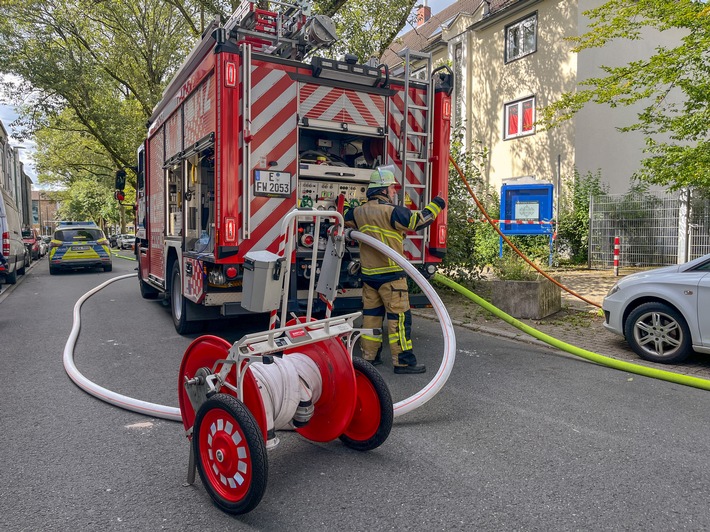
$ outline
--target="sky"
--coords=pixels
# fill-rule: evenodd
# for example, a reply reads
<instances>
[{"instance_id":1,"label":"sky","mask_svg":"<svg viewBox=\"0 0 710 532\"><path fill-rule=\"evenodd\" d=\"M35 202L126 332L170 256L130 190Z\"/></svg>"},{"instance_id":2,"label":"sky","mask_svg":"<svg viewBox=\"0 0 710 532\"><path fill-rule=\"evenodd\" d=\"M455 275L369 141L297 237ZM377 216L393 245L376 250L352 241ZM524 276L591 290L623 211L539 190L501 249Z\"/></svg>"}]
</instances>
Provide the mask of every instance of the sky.
<instances>
[{"instance_id":1,"label":"sky","mask_svg":"<svg viewBox=\"0 0 710 532\"><path fill-rule=\"evenodd\" d=\"M13 129L10 125L18 116L14 107L10 105L0 102L0 120L8 134L11 146L25 148L19 150L20 155L20 159L24 164L24 171L32 180L36 185L38 182L36 172L31 159L35 145L33 141L26 141L22 142L13 137Z\"/></svg>"},{"instance_id":2,"label":"sky","mask_svg":"<svg viewBox=\"0 0 710 532\"><path fill-rule=\"evenodd\" d=\"M25 171L35 184L37 184L37 178L31 157L34 152L34 143L30 141L21 142L13 138L13 129L10 125L17 117L17 113L13 106L0 102L0 120L10 136L10 144L13 146L22 146L25 148L20 150L20 158L24 164ZM432 14L435 14L452 4L456 0L426 0L427 5L431 8ZM419 1L416 5L420 5Z\"/></svg>"}]
</instances>

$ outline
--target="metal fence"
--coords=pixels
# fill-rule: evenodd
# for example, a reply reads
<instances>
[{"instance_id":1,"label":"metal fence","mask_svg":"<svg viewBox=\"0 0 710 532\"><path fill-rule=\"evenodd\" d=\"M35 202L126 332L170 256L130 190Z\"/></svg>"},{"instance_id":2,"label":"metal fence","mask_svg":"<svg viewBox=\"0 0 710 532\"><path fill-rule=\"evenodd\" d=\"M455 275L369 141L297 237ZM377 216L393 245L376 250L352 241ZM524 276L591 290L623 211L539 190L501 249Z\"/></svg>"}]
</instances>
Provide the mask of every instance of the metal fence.
<instances>
[{"instance_id":1,"label":"metal fence","mask_svg":"<svg viewBox=\"0 0 710 532\"><path fill-rule=\"evenodd\" d=\"M590 201L589 268L603 268L612 267L614 263L614 241L618 236L620 245L619 262L620 267L646 267L672 265L685 262L710 252L710 202L707 198L693 197L686 192L679 194L653 194L599 195Z\"/></svg>"}]
</instances>

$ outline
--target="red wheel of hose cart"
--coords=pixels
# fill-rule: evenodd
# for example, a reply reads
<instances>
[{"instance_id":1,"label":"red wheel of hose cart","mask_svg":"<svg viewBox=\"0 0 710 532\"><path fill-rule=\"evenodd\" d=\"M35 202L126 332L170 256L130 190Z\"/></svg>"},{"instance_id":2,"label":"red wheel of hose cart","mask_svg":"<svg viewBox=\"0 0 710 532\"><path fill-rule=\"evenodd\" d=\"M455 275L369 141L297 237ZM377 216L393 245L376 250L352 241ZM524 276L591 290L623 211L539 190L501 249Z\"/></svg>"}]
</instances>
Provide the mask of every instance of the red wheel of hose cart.
<instances>
[{"instance_id":1,"label":"red wheel of hose cart","mask_svg":"<svg viewBox=\"0 0 710 532\"><path fill-rule=\"evenodd\" d=\"M184 427L188 431L195 423L195 412L185 387L185 378L192 379L201 367L211 371L218 360L227 359L232 344L221 338L210 335L205 335L194 340L188 347L182 359L178 380L178 393L180 410ZM243 384L244 404L256 420L261 430L265 442L267 425L265 408L255 379L251 371L247 370ZM228 383L236 385L234 370L232 369L227 378ZM222 388L222 392L233 395L230 389Z\"/></svg>"},{"instance_id":2,"label":"red wheel of hose cart","mask_svg":"<svg viewBox=\"0 0 710 532\"><path fill-rule=\"evenodd\" d=\"M312 441L321 442L331 441L339 437L349 425L355 410L356 398L356 387L355 376L350 355L342 341L335 337L315 343L296 347L283 353L287 356L289 352L299 352L309 357L318 367L322 381L321 397L314 405L314 413L307 425L296 429L299 434ZM302 331L298 329L290 333L297 337ZM286 325L295 325L297 321L291 320ZM304 322L306 318L299 318L299 322ZM308 332L307 326L303 331Z\"/></svg>"},{"instance_id":3,"label":"red wheel of hose cart","mask_svg":"<svg viewBox=\"0 0 710 532\"><path fill-rule=\"evenodd\" d=\"M203 485L217 507L230 514L242 514L250 511L258 505L266 489L268 470L265 443L259 426L249 410L238 400L230 395L219 393L202 404L197 413L194 426L193 441L196 463Z\"/></svg>"},{"instance_id":4,"label":"red wheel of hose cart","mask_svg":"<svg viewBox=\"0 0 710 532\"><path fill-rule=\"evenodd\" d=\"M393 422L393 405L390 393L386 384L377 370L368 362L360 358L353 358L357 389L357 400L354 415L346 430L340 437L341 441L347 446L360 451L365 451L373 449L381 445L387 438L391 430Z\"/></svg>"}]
</instances>

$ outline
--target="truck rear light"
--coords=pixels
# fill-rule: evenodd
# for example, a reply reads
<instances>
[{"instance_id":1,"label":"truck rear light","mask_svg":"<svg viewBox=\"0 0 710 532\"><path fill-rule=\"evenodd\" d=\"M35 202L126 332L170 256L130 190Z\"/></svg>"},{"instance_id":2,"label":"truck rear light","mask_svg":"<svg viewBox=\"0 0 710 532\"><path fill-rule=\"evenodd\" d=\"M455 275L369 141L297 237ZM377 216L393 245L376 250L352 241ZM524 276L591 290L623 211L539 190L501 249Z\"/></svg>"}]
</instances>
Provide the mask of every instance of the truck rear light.
<instances>
[{"instance_id":1,"label":"truck rear light","mask_svg":"<svg viewBox=\"0 0 710 532\"><path fill-rule=\"evenodd\" d=\"M225 62L225 73L224 77L225 81L225 86L230 87L236 87L238 82L237 67L235 63L231 62Z\"/></svg>"},{"instance_id":2,"label":"truck rear light","mask_svg":"<svg viewBox=\"0 0 710 532\"><path fill-rule=\"evenodd\" d=\"M9 256L10 252L10 247L9 232L3 232L2 235L2 254L5 256Z\"/></svg>"},{"instance_id":3,"label":"truck rear light","mask_svg":"<svg viewBox=\"0 0 710 532\"><path fill-rule=\"evenodd\" d=\"M226 275L228 279L232 279L236 278L238 274L238 269L235 267L231 266L226 269Z\"/></svg>"}]
</instances>

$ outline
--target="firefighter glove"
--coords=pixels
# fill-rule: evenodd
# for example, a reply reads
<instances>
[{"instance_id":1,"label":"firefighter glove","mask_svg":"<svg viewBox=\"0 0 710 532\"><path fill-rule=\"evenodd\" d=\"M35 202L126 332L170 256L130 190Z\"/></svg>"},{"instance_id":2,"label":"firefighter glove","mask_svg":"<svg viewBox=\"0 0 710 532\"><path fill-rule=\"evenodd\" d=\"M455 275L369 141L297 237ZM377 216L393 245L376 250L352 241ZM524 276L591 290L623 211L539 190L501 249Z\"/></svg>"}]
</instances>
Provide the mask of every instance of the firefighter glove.
<instances>
[{"instance_id":1,"label":"firefighter glove","mask_svg":"<svg viewBox=\"0 0 710 532\"><path fill-rule=\"evenodd\" d=\"M434 218L439 215L441 211L445 208L445 201L440 196L437 196L424 208L432 214Z\"/></svg>"}]
</instances>

